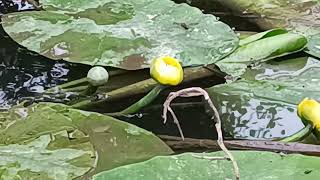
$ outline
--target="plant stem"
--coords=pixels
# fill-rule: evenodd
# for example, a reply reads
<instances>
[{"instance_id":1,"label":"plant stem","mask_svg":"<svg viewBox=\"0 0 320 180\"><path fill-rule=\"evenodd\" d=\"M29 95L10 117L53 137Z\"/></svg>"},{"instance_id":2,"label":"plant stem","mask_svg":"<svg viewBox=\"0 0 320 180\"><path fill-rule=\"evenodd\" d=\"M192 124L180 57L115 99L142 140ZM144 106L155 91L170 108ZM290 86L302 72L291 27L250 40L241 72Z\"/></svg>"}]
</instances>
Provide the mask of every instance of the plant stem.
<instances>
[{"instance_id":1,"label":"plant stem","mask_svg":"<svg viewBox=\"0 0 320 180\"><path fill-rule=\"evenodd\" d=\"M73 108L86 109L90 109L90 107L108 102L132 96L149 92L151 89L157 85L157 82L150 78L121 88L108 92L102 94L105 98L105 99L97 101L93 101L90 99L84 99L79 102L72 105ZM189 82L194 80L212 76L223 78L225 75L217 69L216 69L214 65L210 65L206 67L192 67L184 69L184 78L183 83Z\"/></svg>"},{"instance_id":2,"label":"plant stem","mask_svg":"<svg viewBox=\"0 0 320 180\"><path fill-rule=\"evenodd\" d=\"M89 96L93 94L97 91L98 87L99 86L92 86L90 83L87 87L87 89L84 89L86 90L82 92L82 95Z\"/></svg>"},{"instance_id":3,"label":"plant stem","mask_svg":"<svg viewBox=\"0 0 320 180\"><path fill-rule=\"evenodd\" d=\"M313 127L309 122L303 129L292 135L284 138L285 139L278 140L281 142L297 142L302 140L310 134L311 134L311 133L313 129Z\"/></svg>"},{"instance_id":4,"label":"plant stem","mask_svg":"<svg viewBox=\"0 0 320 180\"><path fill-rule=\"evenodd\" d=\"M64 89L71 88L75 86L77 86L81 84L86 83L88 82L86 77L84 78L83 78L72 81L59 85L58 84L58 88L62 90ZM47 89L46 92L54 92L54 88L57 88L55 87L53 88Z\"/></svg>"},{"instance_id":5,"label":"plant stem","mask_svg":"<svg viewBox=\"0 0 320 180\"><path fill-rule=\"evenodd\" d=\"M72 81L59 85L58 86L59 90L60 89L64 92L71 91L70 89L74 88L77 89L77 87L83 84L87 85L88 84L87 77L86 77ZM120 70L114 70L109 72L109 77L112 77L117 76L123 74L127 72L128 71L124 70L118 69ZM47 92L54 92L54 88L50 88L45 91Z\"/></svg>"},{"instance_id":6,"label":"plant stem","mask_svg":"<svg viewBox=\"0 0 320 180\"><path fill-rule=\"evenodd\" d=\"M144 107L148 105L159 95L162 90L166 88L167 87L159 84L158 84L146 95L138 101L127 108L119 112L113 113L108 114L111 115L117 116L124 115L128 115L133 114L137 112Z\"/></svg>"},{"instance_id":7,"label":"plant stem","mask_svg":"<svg viewBox=\"0 0 320 180\"><path fill-rule=\"evenodd\" d=\"M61 92L80 92L86 90L88 87L88 85L83 85L85 86L78 86L65 89L61 89Z\"/></svg>"}]
</instances>

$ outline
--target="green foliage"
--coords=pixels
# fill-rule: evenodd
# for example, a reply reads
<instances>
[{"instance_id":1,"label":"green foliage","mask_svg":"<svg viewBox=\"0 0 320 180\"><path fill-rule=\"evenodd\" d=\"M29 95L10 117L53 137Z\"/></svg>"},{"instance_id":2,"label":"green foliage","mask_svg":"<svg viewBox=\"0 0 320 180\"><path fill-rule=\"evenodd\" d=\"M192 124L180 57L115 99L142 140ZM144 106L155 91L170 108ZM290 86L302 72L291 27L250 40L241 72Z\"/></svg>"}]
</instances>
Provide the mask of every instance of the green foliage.
<instances>
[{"instance_id":1,"label":"green foliage","mask_svg":"<svg viewBox=\"0 0 320 180\"><path fill-rule=\"evenodd\" d=\"M211 160L201 159L193 156L193 153L186 153L180 155L160 157L156 157L150 160L140 163L125 166L97 174L92 178L95 180L107 180L111 179L124 180L160 180L164 179L169 180L175 180L180 179L187 180L234 179L232 166L230 161L224 160ZM232 153L237 161L240 169L241 179L252 180L280 180L278 179L289 180L293 179L298 180L315 180L320 178L320 172L317 170L320 165L320 161L319 157L314 157L299 155L284 155L268 152L242 151L233 151ZM202 156L204 155L212 157L223 156L223 153L219 152L213 152L215 153L201 154L195 154Z\"/></svg>"},{"instance_id":2,"label":"green foliage","mask_svg":"<svg viewBox=\"0 0 320 180\"><path fill-rule=\"evenodd\" d=\"M41 177L45 179L72 179L85 173L92 168L94 168L89 175L123 165L142 161L157 155L166 155L172 153L171 149L151 133L135 126L97 113L76 110L60 104L46 103L34 104L26 108L18 106L13 108L8 112L1 114L0 147L0 178L18 178L23 174L25 178L30 178ZM97 154L99 158L95 164Z\"/></svg>"},{"instance_id":3,"label":"green foliage","mask_svg":"<svg viewBox=\"0 0 320 180\"><path fill-rule=\"evenodd\" d=\"M288 31L284 29L272 29L267 31L266 31L252 35L244 39L241 39L239 43L240 46L244 46L245 45L261 39L262 39L274 36L287 33Z\"/></svg>"},{"instance_id":4,"label":"green foliage","mask_svg":"<svg viewBox=\"0 0 320 180\"><path fill-rule=\"evenodd\" d=\"M304 36L296 34L290 33L286 33L282 30L275 30L275 32L271 31L258 34L251 36L243 40L241 40L244 45L240 47L234 52L227 57L217 63L216 63L222 71L226 73L235 77L242 75L245 71L248 65L252 64L256 64L278 57L287 55L301 50L307 45L307 40Z\"/></svg>"},{"instance_id":5,"label":"green foliage","mask_svg":"<svg viewBox=\"0 0 320 180\"><path fill-rule=\"evenodd\" d=\"M238 38L229 26L219 21L213 15L205 15L198 9L189 6L185 4L176 4L169 0L158 1L156 0L126 0L120 1L102 0L93 0L89 2L53 0L43 0L42 3L47 11L34 11L7 15L2 18L2 24L5 30L15 41L33 51L55 60L63 59L70 62L92 65L111 66L131 70L144 68L148 68L151 60L160 56L169 55L177 58L182 61L183 66L210 64L219 60L231 53L238 45Z\"/></svg>"}]
</instances>

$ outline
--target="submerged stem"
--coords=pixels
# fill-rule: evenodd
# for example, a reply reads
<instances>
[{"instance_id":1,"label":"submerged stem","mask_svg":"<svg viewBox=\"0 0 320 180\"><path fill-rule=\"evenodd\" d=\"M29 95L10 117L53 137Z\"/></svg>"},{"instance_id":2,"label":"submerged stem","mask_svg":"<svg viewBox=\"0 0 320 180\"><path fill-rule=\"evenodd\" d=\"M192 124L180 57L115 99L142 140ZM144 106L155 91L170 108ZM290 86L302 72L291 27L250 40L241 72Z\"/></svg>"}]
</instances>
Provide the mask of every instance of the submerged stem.
<instances>
[{"instance_id":1,"label":"submerged stem","mask_svg":"<svg viewBox=\"0 0 320 180\"><path fill-rule=\"evenodd\" d=\"M65 91L64 89L70 89L75 87L76 88L75 86L78 86L85 83L88 83L86 76L85 78L83 78L72 81L59 85L57 87L62 90ZM47 88L46 92L54 92L54 90L56 87L48 89Z\"/></svg>"},{"instance_id":2,"label":"submerged stem","mask_svg":"<svg viewBox=\"0 0 320 180\"><path fill-rule=\"evenodd\" d=\"M61 92L81 92L87 89L88 87L88 85L82 85L84 86L79 86L63 89L62 88Z\"/></svg>"},{"instance_id":3,"label":"submerged stem","mask_svg":"<svg viewBox=\"0 0 320 180\"><path fill-rule=\"evenodd\" d=\"M167 87L160 84L158 84L146 95L138 101L127 108L121 111L116 113L112 113L112 115L128 115L133 114L137 112L142 108L150 104L160 93L160 92Z\"/></svg>"},{"instance_id":4,"label":"submerged stem","mask_svg":"<svg viewBox=\"0 0 320 180\"><path fill-rule=\"evenodd\" d=\"M47 89L46 92L54 92L57 87L63 92L72 91L72 88L75 88L77 91L77 88L78 86L83 87L89 84L88 79L89 78L86 77L82 78L75 80L59 85L56 87ZM113 77L116 76L121 75L127 72L126 70L114 70L109 72L109 77ZM80 87L79 89L81 89Z\"/></svg>"},{"instance_id":5,"label":"submerged stem","mask_svg":"<svg viewBox=\"0 0 320 180\"><path fill-rule=\"evenodd\" d=\"M83 99L82 100L75 103L76 104L70 105L74 108L83 109L89 109L94 106L103 104L109 102L128 97L148 92L158 84L156 81L151 78L123 87L107 92L100 94L105 98L101 100L96 101L98 100L93 101L93 100L89 98ZM205 67L194 67L186 68L184 71L184 78L183 83L189 82L195 80L207 77L212 76L223 78L225 74L221 72L213 65L209 65Z\"/></svg>"},{"instance_id":6,"label":"submerged stem","mask_svg":"<svg viewBox=\"0 0 320 180\"><path fill-rule=\"evenodd\" d=\"M281 142L295 142L303 140L304 138L308 136L312 132L313 128L312 124L308 123L305 127L296 133L290 136L283 138L285 139L278 140Z\"/></svg>"}]
</instances>

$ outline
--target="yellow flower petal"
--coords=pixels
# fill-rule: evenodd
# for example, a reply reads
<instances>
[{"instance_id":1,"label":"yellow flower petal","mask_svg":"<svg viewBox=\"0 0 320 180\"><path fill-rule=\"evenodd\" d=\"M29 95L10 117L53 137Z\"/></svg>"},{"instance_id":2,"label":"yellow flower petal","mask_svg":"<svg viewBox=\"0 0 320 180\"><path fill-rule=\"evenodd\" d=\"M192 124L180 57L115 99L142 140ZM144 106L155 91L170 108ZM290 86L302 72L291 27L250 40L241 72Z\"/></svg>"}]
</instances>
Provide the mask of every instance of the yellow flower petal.
<instances>
[{"instance_id":1,"label":"yellow flower petal","mask_svg":"<svg viewBox=\"0 0 320 180\"><path fill-rule=\"evenodd\" d=\"M158 58L152 61L150 68L150 73L151 77L160 83L160 84L167 85L177 85L181 83L183 79L183 70L178 60L174 58L167 56L159 58Z\"/></svg>"},{"instance_id":2,"label":"yellow flower petal","mask_svg":"<svg viewBox=\"0 0 320 180\"><path fill-rule=\"evenodd\" d=\"M312 99L306 98L304 100L299 103L298 108L298 116L304 120L310 121L313 125L315 128L319 129L320 127L320 103Z\"/></svg>"}]
</instances>

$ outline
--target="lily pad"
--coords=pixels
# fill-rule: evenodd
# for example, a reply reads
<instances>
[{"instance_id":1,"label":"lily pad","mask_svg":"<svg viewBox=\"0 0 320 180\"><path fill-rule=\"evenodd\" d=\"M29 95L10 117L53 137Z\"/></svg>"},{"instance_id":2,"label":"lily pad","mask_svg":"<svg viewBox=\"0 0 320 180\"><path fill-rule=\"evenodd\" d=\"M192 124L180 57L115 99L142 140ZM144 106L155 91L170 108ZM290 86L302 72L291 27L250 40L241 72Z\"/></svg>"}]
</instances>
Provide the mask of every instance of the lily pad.
<instances>
[{"instance_id":1,"label":"lily pad","mask_svg":"<svg viewBox=\"0 0 320 180\"><path fill-rule=\"evenodd\" d=\"M124 165L142 161L158 155L166 155L174 153L167 145L156 136L150 132L131 124L114 119L114 118L97 113L78 110L59 104L51 104L45 103L46 107L48 105L58 113L61 113L67 119L72 119L73 123L83 131L88 134L97 151L99 158L95 169L89 176L101 171L110 169Z\"/></svg>"},{"instance_id":2,"label":"lily pad","mask_svg":"<svg viewBox=\"0 0 320 180\"><path fill-rule=\"evenodd\" d=\"M179 179L188 180L230 179L234 179L234 177L231 162L226 160L211 160L196 158L192 152L179 155L162 157L156 157L150 160L140 163L125 166L97 174L92 178L95 180L105 180L109 179L126 180L136 180L145 179L160 180L164 179L169 180L175 180ZM293 179L300 180L310 179L311 180L315 180L320 178L320 172L317 170L320 165L320 158L300 155L284 155L268 152L242 151L232 151L233 156L234 155L240 169L241 179L252 180L279 180L277 179L289 180ZM204 155L214 157L223 156L223 153L219 152L213 152L215 153L201 154L195 154L199 157Z\"/></svg>"},{"instance_id":3,"label":"lily pad","mask_svg":"<svg viewBox=\"0 0 320 180\"><path fill-rule=\"evenodd\" d=\"M186 4L176 4L169 0L158 1L154 0L125 0L121 1L109 0L93 0L89 2L53 0L43 0L42 3L47 11L37 11L9 14L2 17L2 24L5 30L15 41L31 50L39 53L49 58L57 60L62 59L72 62L93 65L111 66L130 70L147 68L151 60L160 56L169 55L181 60L183 66L209 64L214 63L231 53L238 45L238 38L229 26L219 21L213 15L204 15L199 9L191 7Z\"/></svg>"},{"instance_id":4,"label":"lily pad","mask_svg":"<svg viewBox=\"0 0 320 180\"><path fill-rule=\"evenodd\" d=\"M251 43L255 41L269 37L275 36L280 34L284 34L288 32L288 31L284 29L280 29L281 28L277 29L273 29L259 33L252 35L246 38L240 40L239 45L242 46L246 45L247 44Z\"/></svg>"},{"instance_id":5,"label":"lily pad","mask_svg":"<svg viewBox=\"0 0 320 180\"><path fill-rule=\"evenodd\" d=\"M243 40L241 40L244 45L240 47L235 51L227 57L216 63L222 71L234 77L238 77L242 75L245 71L248 65L255 65L268 60L278 57L284 56L301 50L307 45L307 40L304 36L292 33L286 33L282 30L283 31L279 30L279 32L275 31L275 35L272 37L272 31L262 33L251 36Z\"/></svg>"},{"instance_id":6,"label":"lily pad","mask_svg":"<svg viewBox=\"0 0 320 180\"><path fill-rule=\"evenodd\" d=\"M319 34L313 35L310 39L306 50L304 51L308 53L309 53L309 54L314 56L320 58L320 27L319 29Z\"/></svg>"},{"instance_id":7,"label":"lily pad","mask_svg":"<svg viewBox=\"0 0 320 180\"><path fill-rule=\"evenodd\" d=\"M246 70L250 72L245 73L244 79L227 84L218 85L207 89L208 92L220 111L220 115L222 119L224 129L226 133L236 138L247 139L271 139L289 136L295 133L304 127L304 126L297 114L296 109L297 104L306 97L308 97L320 100L320 92L319 88L320 80L320 63L318 60L311 58L307 61L303 58L298 58L279 61L270 61L253 70Z\"/></svg>"},{"instance_id":8,"label":"lily pad","mask_svg":"<svg viewBox=\"0 0 320 180\"><path fill-rule=\"evenodd\" d=\"M0 146L0 175L1 179L31 179L35 178L44 179L59 179L63 180L75 178L84 174L94 166L94 153L90 142L75 144L69 141L66 130L61 132L53 135L44 135L26 144L12 144L5 146ZM54 147L53 144L55 144L60 142L60 147ZM53 138L58 138L55 140L51 139ZM61 143L67 143L62 145Z\"/></svg>"},{"instance_id":9,"label":"lily pad","mask_svg":"<svg viewBox=\"0 0 320 180\"><path fill-rule=\"evenodd\" d=\"M43 111L34 107L29 108L15 107L8 112L1 115L3 125L0 132L0 179L60 179L64 180L71 179L83 175L95 166L95 153L93 146L90 142L88 137L81 131L72 126L68 120L62 119L57 113L56 117L52 115L49 108L42 108Z\"/></svg>"},{"instance_id":10,"label":"lily pad","mask_svg":"<svg viewBox=\"0 0 320 180\"><path fill-rule=\"evenodd\" d=\"M73 109L65 105L50 103L34 104L26 108L17 106L13 108L8 112L2 114L2 127L0 131L0 159L9 156L5 153L1 153L1 148L6 149L11 149L10 154L18 159L24 157L20 157L20 153L29 149L30 153L30 157L35 156L40 157L35 159L31 159L30 163L24 164L23 169L20 164L14 165L16 175L20 173L28 173L32 177L36 176L40 173L45 180L47 176L53 179L62 179L65 175L68 180L82 175L90 169L94 167L94 169L85 175L89 176L101 171L111 169L119 166L133 163L143 161L157 155L167 155L172 153L171 149L157 137L151 133L138 127L101 114ZM13 160L8 161L8 163L2 164L0 162L0 167L9 173L13 172L8 168L11 167ZM33 164L39 161L38 165L44 168L37 168ZM56 174L52 174L51 168L58 170ZM61 158L57 155L66 151ZM48 164L47 166L41 165L41 161ZM50 166L50 161L58 162ZM42 144L37 146L31 145L36 143ZM58 178L55 177L60 174L65 174ZM38 151L31 149L36 147ZM56 159L56 161L50 160L50 158ZM74 173L70 175L69 171ZM44 161L45 157L48 162ZM61 171L57 168L61 167ZM69 168L68 163L71 163ZM58 167L53 168L53 165ZM96 161L96 154L98 158ZM64 159L66 162L62 163Z\"/></svg>"}]
</instances>

